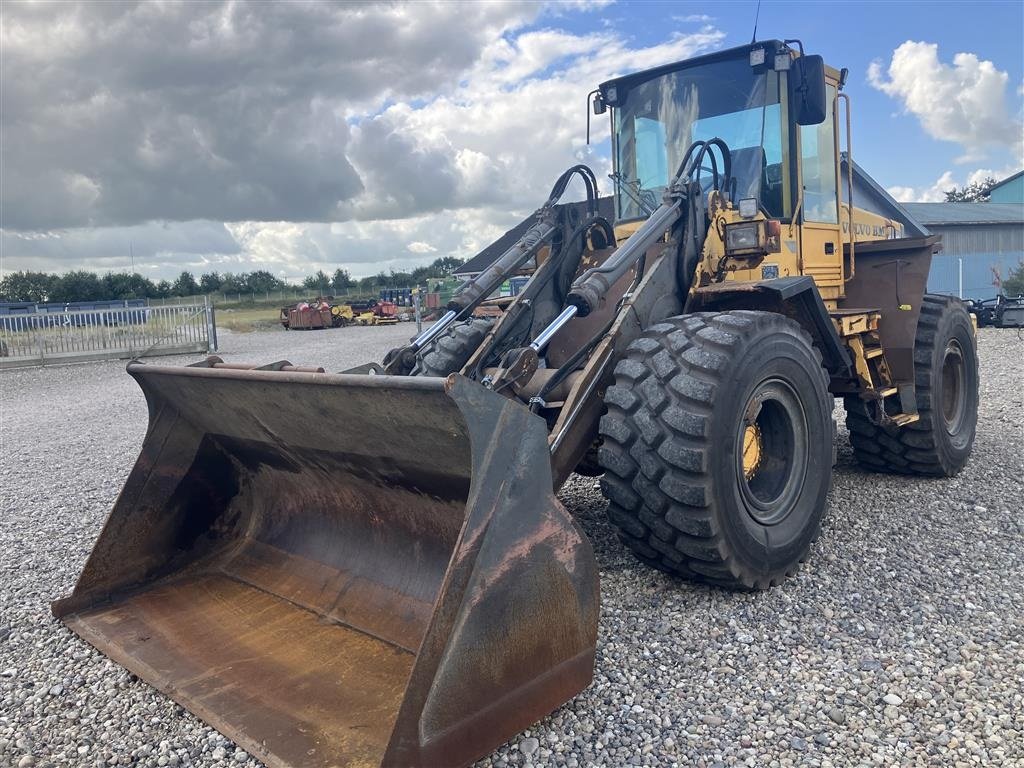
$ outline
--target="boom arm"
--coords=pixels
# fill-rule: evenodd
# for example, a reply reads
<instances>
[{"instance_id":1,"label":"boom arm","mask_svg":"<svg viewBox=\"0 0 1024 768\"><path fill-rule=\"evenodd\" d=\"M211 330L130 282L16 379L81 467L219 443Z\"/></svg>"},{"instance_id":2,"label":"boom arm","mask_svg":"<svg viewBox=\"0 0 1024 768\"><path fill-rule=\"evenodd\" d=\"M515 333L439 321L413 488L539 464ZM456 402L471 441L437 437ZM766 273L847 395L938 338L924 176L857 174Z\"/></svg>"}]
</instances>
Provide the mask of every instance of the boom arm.
<instances>
[{"instance_id":1,"label":"boom arm","mask_svg":"<svg viewBox=\"0 0 1024 768\"><path fill-rule=\"evenodd\" d=\"M553 187L547 201L535 214L535 221L523 236L488 268L462 286L448 303L446 314L407 346L391 350L384 360L384 374L405 375L412 371L417 352L455 322L466 317L485 299L500 287L502 283L531 258L551 239L558 229L555 208L573 175L579 175L583 180L586 188L589 216L597 214L597 188L595 175L589 167L581 164L570 168L561 175Z\"/></svg>"}]
</instances>

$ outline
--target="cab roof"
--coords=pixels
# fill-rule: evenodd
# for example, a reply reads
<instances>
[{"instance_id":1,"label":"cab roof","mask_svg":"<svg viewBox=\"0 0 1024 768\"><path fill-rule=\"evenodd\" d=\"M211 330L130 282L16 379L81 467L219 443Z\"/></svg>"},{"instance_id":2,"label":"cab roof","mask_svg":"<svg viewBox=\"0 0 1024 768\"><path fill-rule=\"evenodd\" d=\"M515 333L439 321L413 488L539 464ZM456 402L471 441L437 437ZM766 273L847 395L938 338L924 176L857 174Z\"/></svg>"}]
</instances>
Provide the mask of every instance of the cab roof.
<instances>
[{"instance_id":1,"label":"cab roof","mask_svg":"<svg viewBox=\"0 0 1024 768\"><path fill-rule=\"evenodd\" d=\"M735 58L746 55L754 48L766 48L766 60L771 61L775 54L790 49L783 41L772 39L759 41L659 66L655 68L639 71L608 80L600 84L599 88L602 98L606 96L608 88L614 86L623 93L630 90L637 85L665 74L702 65ZM838 80L839 71L826 66L826 74Z\"/></svg>"}]
</instances>

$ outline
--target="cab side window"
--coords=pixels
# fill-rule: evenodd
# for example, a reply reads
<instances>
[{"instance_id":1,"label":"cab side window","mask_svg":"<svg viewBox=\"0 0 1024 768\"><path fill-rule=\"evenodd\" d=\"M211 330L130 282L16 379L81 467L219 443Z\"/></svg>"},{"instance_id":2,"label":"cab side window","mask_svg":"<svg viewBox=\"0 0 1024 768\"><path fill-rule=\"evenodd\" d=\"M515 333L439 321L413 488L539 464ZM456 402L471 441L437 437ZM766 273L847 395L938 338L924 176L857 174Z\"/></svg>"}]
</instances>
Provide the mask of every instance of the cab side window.
<instances>
[{"instance_id":1,"label":"cab side window","mask_svg":"<svg viewBox=\"0 0 1024 768\"><path fill-rule=\"evenodd\" d=\"M808 221L834 224L838 222L838 208L836 174L835 131L833 110L836 91L834 86L826 85L827 117L820 125L800 126L801 162L803 190L803 217Z\"/></svg>"}]
</instances>

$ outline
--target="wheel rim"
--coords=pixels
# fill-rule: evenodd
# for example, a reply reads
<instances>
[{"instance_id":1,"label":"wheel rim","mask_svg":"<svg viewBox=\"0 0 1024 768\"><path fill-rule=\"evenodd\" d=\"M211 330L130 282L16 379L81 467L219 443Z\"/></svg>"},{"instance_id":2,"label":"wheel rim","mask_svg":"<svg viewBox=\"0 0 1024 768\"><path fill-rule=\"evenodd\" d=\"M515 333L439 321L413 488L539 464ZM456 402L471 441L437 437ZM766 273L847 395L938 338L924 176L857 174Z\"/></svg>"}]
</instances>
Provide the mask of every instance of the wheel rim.
<instances>
[{"instance_id":1,"label":"wheel rim","mask_svg":"<svg viewBox=\"0 0 1024 768\"><path fill-rule=\"evenodd\" d=\"M957 339L951 339L947 345L944 353L941 371L941 408L944 425L948 434L953 435L958 434L962 428L967 410L966 406L965 365L963 351Z\"/></svg>"},{"instance_id":2,"label":"wheel rim","mask_svg":"<svg viewBox=\"0 0 1024 768\"><path fill-rule=\"evenodd\" d=\"M808 435L807 418L799 397L787 381L772 378L762 382L754 388L743 410L737 432L736 449L736 474L744 506L752 519L762 525L775 525L786 519L796 504L806 476L808 455Z\"/></svg>"}]
</instances>

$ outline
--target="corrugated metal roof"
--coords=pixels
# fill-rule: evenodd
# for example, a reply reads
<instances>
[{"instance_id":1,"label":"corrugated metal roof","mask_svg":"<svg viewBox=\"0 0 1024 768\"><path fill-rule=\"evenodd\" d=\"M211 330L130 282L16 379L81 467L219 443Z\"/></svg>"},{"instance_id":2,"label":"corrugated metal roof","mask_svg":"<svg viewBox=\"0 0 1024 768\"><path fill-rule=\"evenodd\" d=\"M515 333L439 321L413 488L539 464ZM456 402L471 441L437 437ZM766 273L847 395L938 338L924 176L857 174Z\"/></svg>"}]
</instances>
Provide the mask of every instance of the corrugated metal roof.
<instances>
[{"instance_id":1,"label":"corrugated metal roof","mask_svg":"<svg viewBox=\"0 0 1024 768\"><path fill-rule=\"evenodd\" d=\"M983 202L944 202L942 203L904 203L903 205L913 216L926 225L957 224L1024 224L1024 205L1009 203L1004 204Z\"/></svg>"}]
</instances>

